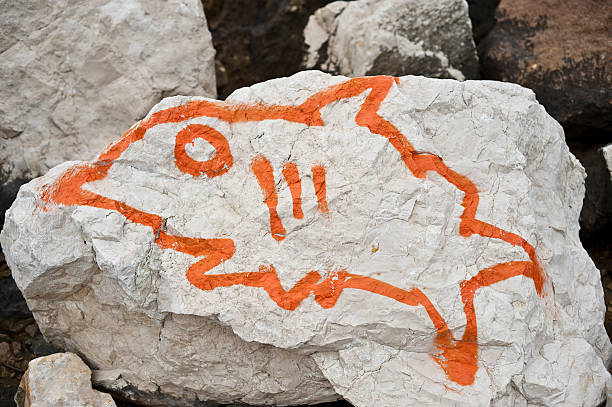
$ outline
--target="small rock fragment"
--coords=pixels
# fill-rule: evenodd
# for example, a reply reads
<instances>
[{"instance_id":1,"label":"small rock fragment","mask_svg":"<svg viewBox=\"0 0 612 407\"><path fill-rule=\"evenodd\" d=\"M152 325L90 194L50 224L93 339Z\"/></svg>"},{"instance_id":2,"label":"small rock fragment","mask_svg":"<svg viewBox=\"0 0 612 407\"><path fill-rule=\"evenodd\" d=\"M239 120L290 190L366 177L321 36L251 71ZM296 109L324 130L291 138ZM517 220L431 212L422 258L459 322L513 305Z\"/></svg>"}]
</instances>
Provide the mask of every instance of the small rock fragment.
<instances>
[{"instance_id":1,"label":"small rock fragment","mask_svg":"<svg viewBox=\"0 0 612 407\"><path fill-rule=\"evenodd\" d=\"M116 407L115 403L110 395L92 389L91 380L91 370L78 356L72 353L58 353L30 361L28 369L22 378L20 386L15 397L15 401L19 407Z\"/></svg>"},{"instance_id":2,"label":"small rock fragment","mask_svg":"<svg viewBox=\"0 0 612 407\"><path fill-rule=\"evenodd\" d=\"M10 346L10 344L5 342L0 342L0 362L6 362L8 359L12 354Z\"/></svg>"}]
</instances>

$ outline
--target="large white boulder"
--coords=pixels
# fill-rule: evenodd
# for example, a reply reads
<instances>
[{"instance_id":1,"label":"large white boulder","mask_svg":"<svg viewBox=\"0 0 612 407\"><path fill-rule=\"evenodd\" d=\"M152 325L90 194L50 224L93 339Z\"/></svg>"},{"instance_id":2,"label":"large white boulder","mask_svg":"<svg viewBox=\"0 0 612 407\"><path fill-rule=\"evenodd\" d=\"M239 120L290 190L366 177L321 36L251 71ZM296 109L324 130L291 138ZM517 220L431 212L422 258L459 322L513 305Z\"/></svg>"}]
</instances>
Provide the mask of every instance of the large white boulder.
<instances>
[{"instance_id":1,"label":"large white boulder","mask_svg":"<svg viewBox=\"0 0 612 407\"><path fill-rule=\"evenodd\" d=\"M333 2L318 10L311 16L304 31L304 39L308 48L303 64L310 69L314 68L349 76L378 75L419 75L460 80L478 78L479 68L477 55L472 35L472 27L468 13L468 3L464 0L360 0Z\"/></svg>"},{"instance_id":2,"label":"large white boulder","mask_svg":"<svg viewBox=\"0 0 612 407\"><path fill-rule=\"evenodd\" d=\"M115 407L116 405L111 396L92 389L91 378L91 370L78 356L72 353L58 353L38 358L30 361L28 369L23 376L15 400L18 407L75 407L79 406L94 407Z\"/></svg>"},{"instance_id":3,"label":"large white boulder","mask_svg":"<svg viewBox=\"0 0 612 407\"><path fill-rule=\"evenodd\" d=\"M186 406L196 400L287 405L328 401L343 396L357 407L424 405L575 405L574 400L602 401L609 379L610 342L603 328L604 306L600 275L578 240L578 216L584 191L584 171L565 145L562 128L540 107L531 91L512 84L403 77L346 78L310 71L240 89L223 102L202 98L177 97L165 99L92 162L66 162L22 187L8 215L0 238L13 274L47 340L81 354L96 367L96 382L126 395Z\"/></svg>"},{"instance_id":4,"label":"large white boulder","mask_svg":"<svg viewBox=\"0 0 612 407\"><path fill-rule=\"evenodd\" d=\"M95 0L83 1L61 0L0 0L0 182L0 193L3 184L42 175L50 168L62 162L79 158L92 159L105 145L114 140L134 122L144 117L149 110L164 97L177 94L215 97L214 50L200 0Z\"/></svg>"}]
</instances>

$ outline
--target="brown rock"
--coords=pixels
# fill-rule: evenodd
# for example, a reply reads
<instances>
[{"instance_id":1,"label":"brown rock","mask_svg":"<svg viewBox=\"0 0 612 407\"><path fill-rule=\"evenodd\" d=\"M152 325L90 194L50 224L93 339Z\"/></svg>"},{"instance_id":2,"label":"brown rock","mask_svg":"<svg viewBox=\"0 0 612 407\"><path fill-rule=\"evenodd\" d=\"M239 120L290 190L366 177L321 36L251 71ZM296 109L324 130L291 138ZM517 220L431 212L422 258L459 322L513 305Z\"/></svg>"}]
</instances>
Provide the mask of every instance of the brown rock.
<instances>
[{"instance_id":1,"label":"brown rock","mask_svg":"<svg viewBox=\"0 0 612 407\"><path fill-rule=\"evenodd\" d=\"M612 36L612 2L604 0L583 0L579 1L563 0L502 0L497 11L497 24L479 46L483 78L515 82L534 90L538 99L552 116L564 124L574 124L612 130L612 54L609 49Z\"/></svg>"},{"instance_id":2,"label":"brown rock","mask_svg":"<svg viewBox=\"0 0 612 407\"><path fill-rule=\"evenodd\" d=\"M11 347L13 351L13 355L16 357L20 356L22 353L22 347L20 342L15 341L11 343Z\"/></svg>"},{"instance_id":3,"label":"brown rock","mask_svg":"<svg viewBox=\"0 0 612 407\"><path fill-rule=\"evenodd\" d=\"M0 345L0 362L5 362L11 355L11 349L9 344L5 342L1 342Z\"/></svg>"},{"instance_id":4,"label":"brown rock","mask_svg":"<svg viewBox=\"0 0 612 407\"><path fill-rule=\"evenodd\" d=\"M28 325L25 329L26 334L30 337L31 337L35 336L38 331L38 328L36 324L35 323L31 323L33 324Z\"/></svg>"},{"instance_id":5,"label":"brown rock","mask_svg":"<svg viewBox=\"0 0 612 407\"><path fill-rule=\"evenodd\" d=\"M29 325L33 322L33 318L26 318L28 319L23 319L15 321L16 320L0 320L0 328L7 330L10 332L17 333L21 332L25 327Z\"/></svg>"}]
</instances>

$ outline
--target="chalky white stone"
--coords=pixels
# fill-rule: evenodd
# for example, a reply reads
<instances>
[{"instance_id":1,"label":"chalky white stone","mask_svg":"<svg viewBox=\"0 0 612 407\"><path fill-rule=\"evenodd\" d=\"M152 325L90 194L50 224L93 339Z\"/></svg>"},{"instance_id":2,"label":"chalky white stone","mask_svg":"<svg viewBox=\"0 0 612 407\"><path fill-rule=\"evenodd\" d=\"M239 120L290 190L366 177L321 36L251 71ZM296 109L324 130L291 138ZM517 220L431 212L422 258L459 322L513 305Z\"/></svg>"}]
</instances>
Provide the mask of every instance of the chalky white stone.
<instances>
[{"instance_id":1,"label":"chalky white stone","mask_svg":"<svg viewBox=\"0 0 612 407\"><path fill-rule=\"evenodd\" d=\"M68 160L94 158L103 147L120 136L130 125L144 117L151 108L166 96L181 94L216 97L214 62L215 53L201 3L197 0L99 0L79 1L57 0L0 0L0 110L0 185L13 181L40 176L56 165Z\"/></svg>"},{"instance_id":2,"label":"chalky white stone","mask_svg":"<svg viewBox=\"0 0 612 407\"><path fill-rule=\"evenodd\" d=\"M18 407L74 407L78 406L97 407L117 407L111 396L92 389L91 378L91 370L78 356L72 353L57 353L48 356L37 358L30 361L28 369L22 378L16 399Z\"/></svg>"},{"instance_id":3,"label":"chalky white stone","mask_svg":"<svg viewBox=\"0 0 612 407\"><path fill-rule=\"evenodd\" d=\"M464 0L360 0L356 1L335 1L316 11L310 18L304 32L305 43L309 47L303 63L309 70L314 68L349 76L378 75L421 75L429 77L450 78L460 80L477 78L479 74L478 60L472 34L472 28L468 13L468 3Z\"/></svg>"},{"instance_id":4,"label":"chalky white stone","mask_svg":"<svg viewBox=\"0 0 612 407\"><path fill-rule=\"evenodd\" d=\"M604 305L600 276L578 239L578 216L584 191L584 170L567 149L561 126L546 113L531 91L512 84L403 77L346 78L310 71L240 89L223 102L202 98L176 97L165 99L93 163L68 162L23 186L8 215L0 238L14 276L47 340L84 355L97 369L94 379L102 386L142 400L189 406L198 400L290 405L330 401L342 396L358 407L424 405L574 405L574 400L602 401L609 382L610 342L603 327Z\"/></svg>"},{"instance_id":5,"label":"chalky white stone","mask_svg":"<svg viewBox=\"0 0 612 407\"><path fill-rule=\"evenodd\" d=\"M605 161L607 170L609 174L609 180L612 184L612 144L610 144L606 146L601 148L601 151Z\"/></svg>"}]
</instances>

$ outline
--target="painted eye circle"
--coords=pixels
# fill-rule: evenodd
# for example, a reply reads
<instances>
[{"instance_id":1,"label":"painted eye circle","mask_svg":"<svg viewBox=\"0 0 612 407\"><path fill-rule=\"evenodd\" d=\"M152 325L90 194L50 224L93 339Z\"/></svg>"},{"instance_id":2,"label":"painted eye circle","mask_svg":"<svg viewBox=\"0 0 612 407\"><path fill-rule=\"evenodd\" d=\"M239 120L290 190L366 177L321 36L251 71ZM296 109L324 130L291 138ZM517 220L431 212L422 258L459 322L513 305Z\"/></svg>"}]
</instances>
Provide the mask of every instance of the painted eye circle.
<instances>
[{"instance_id":1,"label":"painted eye circle","mask_svg":"<svg viewBox=\"0 0 612 407\"><path fill-rule=\"evenodd\" d=\"M175 157L175 163L178 169L185 173L198 177L204 175L211 178L221 175L228 171L231 167L233 163L233 159L227 139L219 132L212 127L200 124L193 124L186 127L177 134L174 153ZM210 156L212 151L211 147L215 149L215 155L201 162L191 156L206 155ZM203 139L209 143L210 147L202 146L202 140L197 139Z\"/></svg>"}]
</instances>

